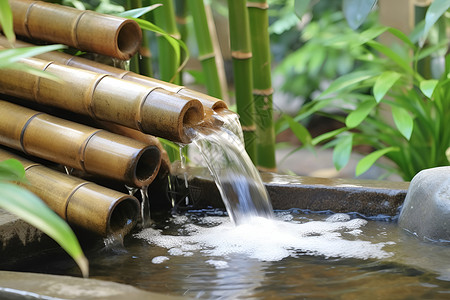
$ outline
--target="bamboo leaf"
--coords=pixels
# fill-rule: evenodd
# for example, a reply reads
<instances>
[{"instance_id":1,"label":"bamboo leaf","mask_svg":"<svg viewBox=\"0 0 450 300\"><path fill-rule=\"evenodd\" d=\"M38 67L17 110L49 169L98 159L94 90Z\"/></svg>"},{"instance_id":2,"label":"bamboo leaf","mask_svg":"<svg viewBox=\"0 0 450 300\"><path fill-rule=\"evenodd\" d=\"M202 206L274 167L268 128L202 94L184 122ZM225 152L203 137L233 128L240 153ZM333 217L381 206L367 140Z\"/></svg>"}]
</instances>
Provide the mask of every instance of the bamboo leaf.
<instances>
[{"instance_id":1,"label":"bamboo leaf","mask_svg":"<svg viewBox=\"0 0 450 300\"><path fill-rule=\"evenodd\" d=\"M431 98L438 83L438 80L434 80L424 80L420 82L420 89L425 96L429 98Z\"/></svg>"},{"instance_id":2,"label":"bamboo leaf","mask_svg":"<svg viewBox=\"0 0 450 300\"><path fill-rule=\"evenodd\" d=\"M391 34L395 36L399 39L401 40L407 45L414 50L416 49L416 47L411 39L400 30L396 28L390 27L389 26L388 30Z\"/></svg>"},{"instance_id":3,"label":"bamboo leaf","mask_svg":"<svg viewBox=\"0 0 450 300\"><path fill-rule=\"evenodd\" d=\"M347 165L348 161L349 161L352 149L353 138L353 134L348 134L350 135L346 135L339 138L333 152L333 162L337 170L341 169Z\"/></svg>"},{"instance_id":4,"label":"bamboo leaf","mask_svg":"<svg viewBox=\"0 0 450 300\"><path fill-rule=\"evenodd\" d=\"M377 0L343 0L343 11L348 24L354 31L363 23L374 6L377 2Z\"/></svg>"},{"instance_id":5,"label":"bamboo leaf","mask_svg":"<svg viewBox=\"0 0 450 300\"><path fill-rule=\"evenodd\" d=\"M301 141L304 146L309 146L311 145L311 141L312 139L310 134L308 131L301 123L297 122L291 117L287 115L282 116L288 123L290 128L298 139Z\"/></svg>"},{"instance_id":6,"label":"bamboo leaf","mask_svg":"<svg viewBox=\"0 0 450 300\"><path fill-rule=\"evenodd\" d=\"M84 277L88 277L88 262L77 240L75 235L69 226L55 213L49 208L36 196L27 190L10 183L0 182L0 206L10 212L16 215L28 223L34 226L44 232L60 244L63 249L74 259L80 268Z\"/></svg>"},{"instance_id":7,"label":"bamboo leaf","mask_svg":"<svg viewBox=\"0 0 450 300\"><path fill-rule=\"evenodd\" d=\"M414 124L413 119L410 115L408 111L402 107L393 105L391 106L392 110L392 113L394 121L396 125L396 126L402 135L408 140L410 139Z\"/></svg>"},{"instance_id":8,"label":"bamboo leaf","mask_svg":"<svg viewBox=\"0 0 450 300\"><path fill-rule=\"evenodd\" d=\"M355 175L358 176L362 174L368 170L379 158L390 152L396 151L400 150L396 147L390 147L378 150L377 150L371 153L360 160L356 166Z\"/></svg>"},{"instance_id":9,"label":"bamboo leaf","mask_svg":"<svg viewBox=\"0 0 450 300\"><path fill-rule=\"evenodd\" d=\"M437 21L450 7L450 1L446 0L434 0L431 4L426 13L425 18L425 25L420 39L419 40L419 44L422 48L424 44L426 39L429 32L432 27Z\"/></svg>"},{"instance_id":10,"label":"bamboo leaf","mask_svg":"<svg viewBox=\"0 0 450 300\"><path fill-rule=\"evenodd\" d=\"M301 19L306 12L307 12L311 2L311 0L295 0L294 5L294 11L296 16L300 19Z\"/></svg>"},{"instance_id":11,"label":"bamboo leaf","mask_svg":"<svg viewBox=\"0 0 450 300\"><path fill-rule=\"evenodd\" d=\"M180 46L182 48L186 55L184 60L180 65L178 68L177 73L184 67L187 62L189 58L189 51L185 43L181 40L175 38L166 33L164 30L157 26L145 20L140 19L136 18L129 18L133 20L134 20L139 24L142 29L151 31L161 35L166 39L173 48L179 61L181 56L180 50Z\"/></svg>"},{"instance_id":12,"label":"bamboo leaf","mask_svg":"<svg viewBox=\"0 0 450 300\"><path fill-rule=\"evenodd\" d=\"M0 162L0 180L13 181L24 181L25 179L25 171L22 165L18 160L14 159L9 159Z\"/></svg>"},{"instance_id":13,"label":"bamboo leaf","mask_svg":"<svg viewBox=\"0 0 450 300\"><path fill-rule=\"evenodd\" d=\"M147 7L131 9L117 14L115 15L125 18L138 18L155 9L160 6L162 6L162 4L153 4L155 5L147 6Z\"/></svg>"},{"instance_id":14,"label":"bamboo leaf","mask_svg":"<svg viewBox=\"0 0 450 300\"><path fill-rule=\"evenodd\" d=\"M379 73L374 70L365 70L363 71L357 71L349 73L340 77L336 80L332 82L328 88L320 95L319 95L318 99L321 99L330 94L335 93L350 87L365 80L369 79L377 75Z\"/></svg>"},{"instance_id":15,"label":"bamboo leaf","mask_svg":"<svg viewBox=\"0 0 450 300\"><path fill-rule=\"evenodd\" d=\"M379 76L375 82L373 90L373 92L376 102L379 103L391 88L401 76L402 75L398 73L393 71L385 71Z\"/></svg>"},{"instance_id":16,"label":"bamboo leaf","mask_svg":"<svg viewBox=\"0 0 450 300\"><path fill-rule=\"evenodd\" d=\"M346 118L345 123L347 127L352 128L353 128L359 125L369 114L372 110L377 104L377 102L372 99L370 99L363 102L358 106L356 110L352 111Z\"/></svg>"},{"instance_id":17,"label":"bamboo leaf","mask_svg":"<svg viewBox=\"0 0 450 300\"><path fill-rule=\"evenodd\" d=\"M13 18L12 14L8 0L0 0L0 29L1 29L8 40L10 44L14 44L15 40L15 35L13 29Z\"/></svg>"},{"instance_id":18,"label":"bamboo leaf","mask_svg":"<svg viewBox=\"0 0 450 300\"><path fill-rule=\"evenodd\" d=\"M56 44L56 45L41 46L29 47L19 48L0 50L0 68L6 68L7 66L19 61L20 59L35 56L47 52L62 49L67 47L63 45Z\"/></svg>"},{"instance_id":19,"label":"bamboo leaf","mask_svg":"<svg viewBox=\"0 0 450 300\"><path fill-rule=\"evenodd\" d=\"M315 146L324 141L332 138L343 132L348 130L348 128L347 127L343 127L325 133L320 135L313 139L312 140L312 145Z\"/></svg>"},{"instance_id":20,"label":"bamboo leaf","mask_svg":"<svg viewBox=\"0 0 450 300\"><path fill-rule=\"evenodd\" d=\"M374 49L389 58L398 65L406 71L411 74L415 73L414 72L410 65L408 61L404 59L390 48L387 46L375 41L368 41L367 44Z\"/></svg>"}]
</instances>

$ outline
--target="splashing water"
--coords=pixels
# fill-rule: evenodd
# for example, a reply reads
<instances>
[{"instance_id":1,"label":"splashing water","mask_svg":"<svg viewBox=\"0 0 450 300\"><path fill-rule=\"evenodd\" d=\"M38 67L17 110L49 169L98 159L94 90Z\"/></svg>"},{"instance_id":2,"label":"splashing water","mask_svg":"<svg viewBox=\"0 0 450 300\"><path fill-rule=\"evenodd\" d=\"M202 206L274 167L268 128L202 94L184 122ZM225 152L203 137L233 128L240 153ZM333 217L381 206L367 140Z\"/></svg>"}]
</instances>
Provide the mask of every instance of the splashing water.
<instances>
[{"instance_id":1,"label":"splashing water","mask_svg":"<svg viewBox=\"0 0 450 300\"><path fill-rule=\"evenodd\" d=\"M187 129L187 134L192 138L192 144L197 147L205 163L213 177L221 195L231 220L237 225L245 223L253 217L273 218L273 210L266 190L259 173L246 152L244 146L242 139L242 131L235 114L231 112L220 116L216 116L223 125L219 127L201 127Z\"/></svg>"}]
</instances>

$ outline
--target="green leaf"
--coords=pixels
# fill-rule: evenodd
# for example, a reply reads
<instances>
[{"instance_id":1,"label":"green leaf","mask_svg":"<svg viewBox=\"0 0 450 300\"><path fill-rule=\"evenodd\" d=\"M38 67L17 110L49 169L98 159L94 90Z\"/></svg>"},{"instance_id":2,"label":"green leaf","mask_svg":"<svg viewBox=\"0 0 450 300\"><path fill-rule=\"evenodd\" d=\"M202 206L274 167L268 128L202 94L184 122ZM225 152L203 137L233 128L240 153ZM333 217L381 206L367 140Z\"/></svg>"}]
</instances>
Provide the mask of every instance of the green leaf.
<instances>
[{"instance_id":1,"label":"green leaf","mask_svg":"<svg viewBox=\"0 0 450 300\"><path fill-rule=\"evenodd\" d=\"M427 10L425 17L425 24L423 32L420 39L419 40L419 44L422 48L424 44L426 39L429 32L432 27L437 21L450 7L450 1L448 0L434 0L431 4L429 8Z\"/></svg>"},{"instance_id":2,"label":"green leaf","mask_svg":"<svg viewBox=\"0 0 450 300\"><path fill-rule=\"evenodd\" d=\"M353 128L359 125L369 114L372 110L377 104L377 102L372 99L370 99L365 101L358 105L358 107L347 116L345 122L346 126L350 128Z\"/></svg>"},{"instance_id":3,"label":"green leaf","mask_svg":"<svg viewBox=\"0 0 450 300\"><path fill-rule=\"evenodd\" d=\"M392 110L392 113L395 125L403 136L408 140L410 139L412 132L414 124L413 119L407 110L401 107L394 105L391 106Z\"/></svg>"},{"instance_id":4,"label":"green leaf","mask_svg":"<svg viewBox=\"0 0 450 300\"><path fill-rule=\"evenodd\" d=\"M379 76L375 82L373 90L373 92L376 102L379 103L391 88L401 76L402 75L398 73L393 71L385 71Z\"/></svg>"},{"instance_id":5,"label":"green leaf","mask_svg":"<svg viewBox=\"0 0 450 300\"><path fill-rule=\"evenodd\" d=\"M388 147L388 148L377 150L371 153L360 160L356 166L355 175L358 176L362 174L368 170L379 158L386 154L390 152L396 151L400 150L396 147Z\"/></svg>"},{"instance_id":6,"label":"green leaf","mask_svg":"<svg viewBox=\"0 0 450 300\"><path fill-rule=\"evenodd\" d=\"M374 6L378 0L343 0L342 4L343 6L343 11L346 19L350 27L355 31L365 20Z\"/></svg>"},{"instance_id":7,"label":"green leaf","mask_svg":"<svg viewBox=\"0 0 450 300\"><path fill-rule=\"evenodd\" d=\"M187 62L189 58L189 51L185 43L181 40L175 38L170 35L162 29L159 27L145 20L140 19L136 18L129 18L136 21L142 29L151 31L161 35L162 36L166 39L173 48L178 61L180 61L181 55L180 51L180 47L182 48L185 53L185 57L184 61L180 64L178 68L177 73L180 72Z\"/></svg>"},{"instance_id":8,"label":"green leaf","mask_svg":"<svg viewBox=\"0 0 450 300\"><path fill-rule=\"evenodd\" d=\"M76 262L80 268L84 277L88 277L88 262L81 248L75 235L67 223L63 220L36 196L27 190L14 184L0 182L0 207L16 215L28 223L34 226L44 232L56 241Z\"/></svg>"},{"instance_id":9,"label":"green leaf","mask_svg":"<svg viewBox=\"0 0 450 300\"><path fill-rule=\"evenodd\" d=\"M343 132L348 130L348 128L347 127L343 127L325 133L320 135L313 139L312 140L312 145L315 146L324 141L332 138Z\"/></svg>"},{"instance_id":10,"label":"green leaf","mask_svg":"<svg viewBox=\"0 0 450 300\"><path fill-rule=\"evenodd\" d=\"M56 45L40 46L29 47L19 48L0 50L0 69L5 68L9 66L23 58L35 56L43 53L60 49L66 48L66 46L57 44Z\"/></svg>"},{"instance_id":11,"label":"green leaf","mask_svg":"<svg viewBox=\"0 0 450 300\"><path fill-rule=\"evenodd\" d=\"M282 116L288 123L290 128L298 139L301 141L304 146L309 146L311 145L311 141L312 139L310 134L308 131L301 123L297 122L291 117L287 115Z\"/></svg>"},{"instance_id":12,"label":"green leaf","mask_svg":"<svg viewBox=\"0 0 450 300\"><path fill-rule=\"evenodd\" d=\"M25 179L25 171L22 164L17 160L15 159L9 159L0 162L0 180L5 181L24 181Z\"/></svg>"},{"instance_id":13,"label":"green leaf","mask_svg":"<svg viewBox=\"0 0 450 300\"><path fill-rule=\"evenodd\" d=\"M8 0L0 0L0 29L2 29L3 33L6 37L8 40L10 44L14 44L15 40L15 35L13 29L13 18L12 14Z\"/></svg>"},{"instance_id":14,"label":"green leaf","mask_svg":"<svg viewBox=\"0 0 450 300\"><path fill-rule=\"evenodd\" d=\"M374 70L365 70L363 71L357 71L349 73L340 77L331 83L329 87L320 95L319 95L318 99L324 98L326 96L332 93L335 93L350 87L365 80L369 79L377 75L379 73Z\"/></svg>"},{"instance_id":15,"label":"green leaf","mask_svg":"<svg viewBox=\"0 0 450 300\"><path fill-rule=\"evenodd\" d=\"M294 5L294 11L296 15L300 20L306 12L307 12L311 2L311 0L295 0Z\"/></svg>"},{"instance_id":16,"label":"green leaf","mask_svg":"<svg viewBox=\"0 0 450 300\"><path fill-rule=\"evenodd\" d=\"M388 30L390 33L402 41L412 49L415 50L416 48L416 47L411 39L400 30L396 28L390 27L389 26Z\"/></svg>"},{"instance_id":17,"label":"green leaf","mask_svg":"<svg viewBox=\"0 0 450 300\"><path fill-rule=\"evenodd\" d=\"M374 26L360 33L358 37L359 41L358 46L376 38L377 37L388 30L389 30L389 27L383 26Z\"/></svg>"},{"instance_id":18,"label":"green leaf","mask_svg":"<svg viewBox=\"0 0 450 300\"><path fill-rule=\"evenodd\" d=\"M116 14L118 16L125 18L138 18L149 12L162 5L163 4L159 3L146 7L133 9L129 10Z\"/></svg>"},{"instance_id":19,"label":"green leaf","mask_svg":"<svg viewBox=\"0 0 450 300\"><path fill-rule=\"evenodd\" d=\"M404 59L398 54L389 47L378 42L374 41L368 41L367 44L368 45L377 51L378 51L390 59L402 68L409 74L413 74L414 72L410 65L409 61L408 61Z\"/></svg>"},{"instance_id":20,"label":"green leaf","mask_svg":"<svg viewBox=\"0 0 450 300\"><path fill-rule=\"evenodd\" d=\"M353 138L353 134L349 134L349 135L342 136L338 138L337 143L334 149L333 154L333 162L335 166L336 169L339 170L346 166L350 158L351 153L352 149Z\"/></svg>"},{"instance_id":21,"label":"green leaf","mask_svg":"<svg viewBox=\"0 0 450 300\"><path fill-rule=\"evenodd\" d=\"M431 98L438 83L438 80L434 80L424 80L420 82L420 89L425 96L429 98Z\"/></svg>"}]
</instances>

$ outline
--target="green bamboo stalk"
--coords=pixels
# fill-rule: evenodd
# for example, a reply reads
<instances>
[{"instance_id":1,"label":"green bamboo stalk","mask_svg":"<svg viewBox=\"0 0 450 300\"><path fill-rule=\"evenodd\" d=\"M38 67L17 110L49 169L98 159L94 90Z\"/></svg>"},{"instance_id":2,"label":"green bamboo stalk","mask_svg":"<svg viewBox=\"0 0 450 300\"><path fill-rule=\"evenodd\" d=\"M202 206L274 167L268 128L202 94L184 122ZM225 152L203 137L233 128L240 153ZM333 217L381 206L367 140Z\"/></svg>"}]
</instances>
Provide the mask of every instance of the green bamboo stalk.
<instances>
[{"instance_id":1,"label":"green bamboo stalk","mask_svg":"<svg viewBox=\"0 0 450 300\"><path fill-rule=\"evenodd\" d=\"M148 34L148 32L144 31L142 37L142 42L141 46L139 50L139 73L146 76L153 77L152 60L150 49L150 40Z\"/></svg>"},{"instance_id":2,"label":"green bamboo stalk","mask_svg":"<svg viewBox=\"0 0 450 300\"><path fill-rule=\"evenodd\" d=\"M209 30L208 22L205 8L203 0L190 0L188 3L190 13L192 16L199 54L199 59L202 65L203 72L205 76L205 81L208 94L217 98L221 99L223 98L221 84L219 77L216 61L216 58L212 40Z\"/></svg>"},{"instance_id":3,"label":"green bamboo stalk","mask_svg":"<svg viewBox=\"0 0 450 300\"><path fill-rule=\"evenodd\" d=\"M181 0L175 0L175 4L176 22L178 30L180 34L180 39L184 42L186 43L188 35L187 24L187 2L189 1ZM186 56L186 53L183 51L181 54L180 60L183 62ZM183 78L182 71L180 71L180 80L179 84L182 85L183 83Z\"/></svg>"},{"instance_id":4,"label":"green bamboo stalk","mask_svg":"<svg viewBox=\"0 0 450 300\"><path fill-rule=\"evenodd\" d=\"M159 65L160 79L169 82L176 84L180 84L180 77L177 73L180 61L180 57L177 56L174 50L167 40L164 37L158 36L158 51ZM175 13L172 0L151 0L152 5L153 4L161 3L163 5L154 10L154 20L155 24L164 30L170 35L176 38L181 38L177 28L175 20Z\"/></svg>"},{"instance_id":5,"label":"green bamboo stalk","mask_svg":"<svg viewBox=\"0 0 450 300\"><path fill-rule=\"evenodd\" d=\"M250 37L250 30L248 14L245 0L228 0L229 19L231 52L233 65L234 80L236 100L237 112L240 116L240 120L244 134L245 146L247 152L254 163L257 161L256 140L255 111L252 93L253 82L252 77L252 55Z\"/></svg>"},{"instance_id":6,"label":"green bamboo stalk","mask_svg":"<svg viewBox=\"0 0 450 300\"><path fill-rule=\"evenodd\" d=\"M258 138L257 143L257 165L259 169L270 171L276 171L275 148L275 136L273 122L273 103L272 99L273 91L271 80L270 43L268 29L268 7L267 0L254 0L246 2L249 14L252 49L258 49L253 51L252 65L253 69L253 93L256 115L256 133Z\"/></svg>"},{"instance_id":7,"label":"green bamboo stalk","mask_svg":"<svg viewBox=\"0 0 450 300\"><path fill-rule=\"evenodd\" d=\"M129 61L129 70L136 73L140 73L139 66L139 58L137 53L136 55L132 56ZM126 0L126 9L128 10L136 8L141 8L142 6L142 0Z\"/></svg>"}]
</instances>

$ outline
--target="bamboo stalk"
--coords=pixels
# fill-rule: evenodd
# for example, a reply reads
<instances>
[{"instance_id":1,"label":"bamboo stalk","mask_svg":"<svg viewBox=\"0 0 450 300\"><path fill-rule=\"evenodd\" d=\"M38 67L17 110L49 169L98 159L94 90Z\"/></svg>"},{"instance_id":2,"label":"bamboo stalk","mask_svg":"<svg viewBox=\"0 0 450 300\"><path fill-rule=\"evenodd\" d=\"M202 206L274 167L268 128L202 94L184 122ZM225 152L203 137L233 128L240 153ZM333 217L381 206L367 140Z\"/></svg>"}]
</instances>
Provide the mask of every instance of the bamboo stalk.
<instances>
[{"instance_id":1,"label":"bamboo stalk","mask_svg":"<svg viewBox=\"0 0 450 300\"><path fill-rule=\"evenodd\" d=\"M180 0L175 0L175 19L180 38L186 44L187 39L188 35L187 22L187 2L189 2L190 1ZM183 83L183 72L181 69L179 76L179 80L178 84L182 85ZM186 57L186 54L183 50L180 54L180 61L184 61Z\"/></svg>"},{"instance_id":2,"label":"bamboo stalk","mask_svg":"<svg viewBox=\"0 0 450 300\"><path fill-rule=\"evenodd\" d=\"M267 0L253 0L247 2L249 16L251 36L252 49L258 49L258 51L253 51L252 65L253 69L253 93L256 115L256 133L258 137L257 144L257 167L262 170L267 171L276 171L275 148L275 136L273 124L273 103L272 99L273 91L271 80L270 43L268 29L268 7Z\"/></svg>"},{"instance_id":3,"label":"bamboo stalk","mask_svg":"<svg viewBox=\"0 0 450 300\"><path fill-rule=\"evenodd\" d=\"M212 41L208 27L207 17L203 0L194 0L188 1L189 9L192 16L199 54L199 60L200 60L205 78L208 94L214 97L223 98L221 86L217 69L215 52L214 50Z\"/></svg>"},{"instance_id":4,"label":"bamboo stalk","mask_svg":"<svg viewBox=\"0 0 450 300\"><path fill-rule=\"evenodd\" d=\"M94 119L116 123L177 142L189 143L190 139L185 133L184 128L193 126L201 121L205 115L202 104L197 100L178 95L157 87L151 88L140 84L106 75L32 58L27 58L20 61L25 64L55 75L65 82L55 81L14 69L7 72L0 72L0 91L6 94L19 97L45 105L53 106L89 116ZM66 91L70 87L70 94Z\"/></svg>"},{"instance_id":5,"label":"bamboo stalk","mask_svg":"<svg viewBox=\"0 0 450 300\"><path fill-rule=\"evenodd\" d=\"M255 164L257 160L256 141L255 111L252 92L253 83L252 76L252 68L251 61L252 55L250 37L250 31L248 13L245 0L228 0L230 35L230 41L233 66L234 81L236 98L237 112L240 116L240 120L244 134L245 148L250 157Z\"/></svg>"},{"instance_id":6,"label":"bamboo stalk","mask_svg":"<svg viewBox=\"0 0 450 300\"><path fill-rule=\"evenodd\" d=\"M36 56L43 60L59 62L58 63L86 70L102 74L106 74L118 78L139 83L152 88L156 88L156 87L165 89L172 93L174 93L199 100L203 106L218 111L224 108L227 108L227 104L223 101L214 97L177 85L145 76L142 76L133 72L127 71L93 61L77 56L71 56L71 55L56 51L49 52ZM15 47L28 47L34 45L20 41L16 41ZM5 37L0 36L0 46L5 47L10 47Z\"/></svg>"},{"instance_id":7,"label":"bamboo stalk","mask_svg":"<svg viewBox=\"0 0 450 300\"><path fill-rule=\"evenodd\" d=\"M139 214L139 202L135 197L124 194L75 177L64 174L28 160L20 156L15 155L5 150L0 149L0 161L8 159L17 159L23 164L28 182L20 184L35 194L45 202L49 207L70 224L79 227L83 228L92 232L105 237L115 233L120 233L125 235L136 225Z\"/></svg>"},{"instance_id":8,"label":"bamboo stalk","mask_svg":"<svg viewBox=\"0 0 450 300\"><path fill-rule=\"evenodd\" d=\"M10 2L13 15L14 29L16 34L24 36L30 39L44 40L49 42L60 43L68 45L84 51L92 52L127 60L136 53L141 42L142 34L140 27L135 21L110 15L105 15L90 11L82 11L70 7L39 1L17 0L11 0Z\"/></svg>"},{"instance_id":9,"label":"bamboo stalk","mask_svg":"<svg viewBox=\"0 0 450 300\"><path fill-rule=\"evenodd\" d=\"M160 36L158 38L158 48L159 70L161 80L178 84L180 83L180 77L177 72L180 62L180 57L177 57L175 51L169 42L164 37ZM175 18L175 13L172 0L151 0L151 4L164 4L153 11L155 24L165 31L173 37L179 39L180 35L177 29Z\"/></svg>"},{"instance_id":10,"label":"bamboo stalk","mask_svg":"<svg viewBox=\"0 0 450 300\"><path fill-rule=\"evenodd\" d=\"M121 181L131 186L142 187L150 184L156 176L161 164L161 154L158 148L126 137L62 119L26 108L4 101L0 101L0 143L25 153L93 174Z\"/></svg>"}]
</instances>

